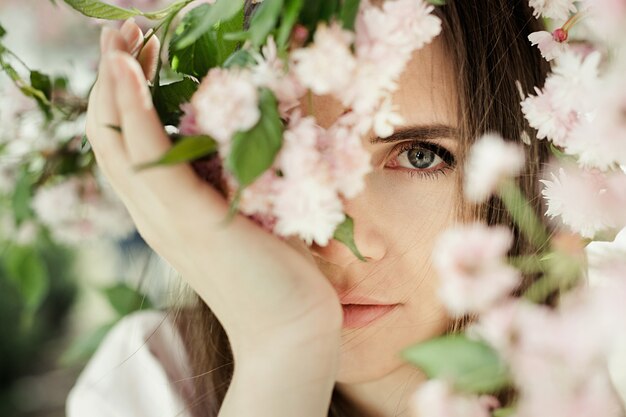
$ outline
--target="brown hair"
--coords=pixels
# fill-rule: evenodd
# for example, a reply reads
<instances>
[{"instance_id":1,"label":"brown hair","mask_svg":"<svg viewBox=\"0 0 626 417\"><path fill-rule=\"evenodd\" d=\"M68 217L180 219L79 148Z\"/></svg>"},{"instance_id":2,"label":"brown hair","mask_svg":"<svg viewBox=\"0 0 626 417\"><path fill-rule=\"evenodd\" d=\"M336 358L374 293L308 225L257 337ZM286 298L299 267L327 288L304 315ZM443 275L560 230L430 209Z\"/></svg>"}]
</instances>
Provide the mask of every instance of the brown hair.
<instances>
[{"instance_id":1,"label":"brown hair","mask_svg":"<svg viewBox=\"0 0 626 417\"><path fill-rule=\"evenodd\" d=\"M528 34L542 29L542 24L533 17L526 0L485 0L478 2L462 0L448 0L446 4L436 8L436 13L443 21L442 35L458 78L459 106L461 125L461 161L475 138L485 131L500 132L507 140L520 141L524 132L532 132L522 116L517 80L525 92L532 91L533 86L542 86L549 66L527 39ZM210 308L196 294L194 307L183 309L174 306L170 311L185 343L194 377L195 394L188 401L188 408L194 417L213 417L217 416L233 375L234 361L226 332ZM517 255L537 251L518 232L500 201L495 197L485 204L475 207L461 201L458 210L459 220L481 218L489 224L503 224L512 227L516 238L510 254ZM545 141L534 140L526 147L527 163L526 170L519 180L520 185L539 214L542 210L537 180L541 166L547 159L549 152ZM328 413L328 417L355 417L364 415L335 389ZM448 332L459 331L474 318L468 316L452 321ZM529 275L516 293L523 291L535 278ZM500 394L500 399L509 402L512 392L507 391ZM246 0L246 15L249 19L253 6ZM196 171L202 176L201 164L195 164Z\"/></svg>"}]
</instances>

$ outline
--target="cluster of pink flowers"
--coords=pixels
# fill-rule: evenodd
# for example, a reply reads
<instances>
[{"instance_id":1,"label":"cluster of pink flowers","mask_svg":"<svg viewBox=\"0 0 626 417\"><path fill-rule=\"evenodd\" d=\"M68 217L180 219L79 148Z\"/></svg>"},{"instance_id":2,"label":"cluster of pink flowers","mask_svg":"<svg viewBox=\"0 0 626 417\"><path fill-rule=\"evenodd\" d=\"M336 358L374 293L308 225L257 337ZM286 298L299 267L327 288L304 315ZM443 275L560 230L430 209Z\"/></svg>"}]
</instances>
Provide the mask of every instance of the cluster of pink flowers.
<instances>
[{"instance_id":1,"label":"cluster of pink flowers","mask_svg":"<svg viewBox=\"0 0 626 417\"><path fill-rule=\"evenodd\" d=\"M379 136L389 136L393 131L393 126L402 123L402 119L393 109L390 96L398 88L397 81L413 52L431 41L441 30L441 20L430 13L434 7L421 0L392 0L378 7L366 0L361 2L353 33L345 29L336 21L320 24L310 45L292 50L286 60L279 58L274 40L270 37L260 53L252 52L257 64L245 69L212 69L206 77L185 112L180 128L186 134L200 133L212 136L219 143L219 154L223 161L228 155L233 136L236 132L249 130L259 121L258 96L259 87L269 88L278 99L280 115L286 122L283 145L272 166L252 184L243 190L238 209L281 237L297 236L309 244L326 245L336 229L345 219L342 199L354 198L364 187L364 177L372 170L369 152L363 146L361 138L372 130ZM315 118L315 109L308 109L311 114L303 115L299 104L307 94L330 95L345 106L346 111L328 128L320 127ZM232 198L239 184L231 173L224 169L224 176Z\"/></svg>"},{"instance_id":2,"label":"cluster of pink flowers","mask_svg":"<svg viewBox=\"0 0 626 417\"><path fill-rule=\"evenodd\" d=\"M520 417L545 415L567 417L592 415L616 417L624 415L626 398L626 359L626 328L623 318L626 314L626 158L626 47L622 41L626 32L626 1L528 0L536 16L551 18L558 26L554 30L531 33L529 40L553 66L544 84L522 99L521 108L528 122L537 132L537 139L551 141L555 156L544 168L542 195L547 205L546 216L552 220L558 232L533 260L539 263L549 261L551 265L544 267L542 279L561 280L562 289L567 288L567 274L585 263L584 240L613 240L590 252L589 271L578 271L582 278L573 288L562 292L555 308L541 305L511 294L521 283L521 274L506 257L513 238L507 229L476 224L457 227L442 234L433 254L433 262L440 278L439 297L451 316L473 315L478 319L466 332L466 336L489 344L508 366L512 385L519 394L513 415ZM499 186L520 174L524 164L524 147L506 141L496 134L488 133L478 140L469 153L465 168L464 192L467 199L481 204L494 194L502 196ZM426 382L414 395L412 404L416 416L489 416L494 398L469 394L456 389L450 381L437 379Z\"/></svg>"},{"instance_id":3,"label":"cluster of pink flowers","mask_svg":"<svg viewBox=\"0 0 626 417\"><path fill-rule=\"evenodd\" d=\"M546 59L553 60L552 71L542 88L535 88L535 93L522 100L522 109L530 125L538 131L537 138L549 140L568 157L576 160L578 166L551 166L546 172L544 195L548 204L547 216L560 219L570 230L588 238L617 231L626 226L626 216L623 208L626 201L626 175L623 169L626 164L626 78L626 62L623 43L623 24L626 20L626 7L620 2L603 1L595 3L587 0L579 5L580 11L550 35L559 41L550 41L544 31L529 35L531 42L536 43ZM592 42L580 38L576 44L568 43L568 32L577 30L592 34ZM622 30L616 30L610 19L604 24L598 19L609 15L622 20ZM571 2L557 2L562 7ZM551 16L564 20L567 16Z\"/></svg>"}]
</instances>

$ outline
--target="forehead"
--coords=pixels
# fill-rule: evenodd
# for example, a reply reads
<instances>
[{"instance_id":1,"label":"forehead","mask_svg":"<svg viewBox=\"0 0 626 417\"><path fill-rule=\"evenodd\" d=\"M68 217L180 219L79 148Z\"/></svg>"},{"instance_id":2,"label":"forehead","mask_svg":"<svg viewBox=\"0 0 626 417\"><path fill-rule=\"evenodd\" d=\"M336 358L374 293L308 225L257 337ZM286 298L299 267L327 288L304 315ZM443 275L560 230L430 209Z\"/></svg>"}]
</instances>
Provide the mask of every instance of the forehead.
<instances>
[{"instance_id":1,"label":"forehead","mask_svg":"<svg viewBox=\"0 0 626 417\"><path fill-rule=\"evenodd\" d=\"M411 59L398 81L398 89L393 95L393 103L397 112L403 116L406 125L433 124L443 124L458 125L458 100L454 69L451 56L447 51L440 34L433 42L414 52ZM315 114L319 124L324 127L330 126L337 117L343 113L344 109L340 103L330 96L313 96L312 101ZM303 109L307 107L303 99L302 105Z\"/></svg>"}]
</instances>

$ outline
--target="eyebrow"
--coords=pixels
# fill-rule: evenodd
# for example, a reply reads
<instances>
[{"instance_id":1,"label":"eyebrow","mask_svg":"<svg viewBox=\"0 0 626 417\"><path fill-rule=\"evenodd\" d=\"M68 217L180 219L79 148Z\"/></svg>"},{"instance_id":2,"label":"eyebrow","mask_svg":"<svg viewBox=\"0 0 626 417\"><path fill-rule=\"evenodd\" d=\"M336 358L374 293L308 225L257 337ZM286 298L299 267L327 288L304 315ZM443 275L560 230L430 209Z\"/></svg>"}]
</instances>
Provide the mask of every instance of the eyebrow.
<instances>
[{"instance_id":1,"label":"eyebrow","mask_svg":"<svg viewBox=\"0 0 626 417\"><path fill-rule=\"evenodd\" d=\"M459 136L459 130L453 126L441 124L431 124L429 125L412 125L403 127L395 130L393 134L386 138L374 137L370 139L370 143L390 143L407 139L413 139L417 138L425 140L443 138L454 138Z\"/></svg>"}]
</instances>

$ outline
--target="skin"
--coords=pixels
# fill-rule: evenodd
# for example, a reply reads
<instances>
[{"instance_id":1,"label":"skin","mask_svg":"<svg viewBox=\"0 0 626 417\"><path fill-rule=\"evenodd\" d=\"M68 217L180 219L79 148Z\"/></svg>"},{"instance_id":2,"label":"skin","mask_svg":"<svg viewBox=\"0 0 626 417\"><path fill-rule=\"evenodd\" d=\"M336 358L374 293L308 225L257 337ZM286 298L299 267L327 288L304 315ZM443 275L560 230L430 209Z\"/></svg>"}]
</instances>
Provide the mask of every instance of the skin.
<instances>
[{"instance_id":1,"label":"skin","mask_svg":"<svg viewBox=\"0 0 626 417\"><path fill-rule=\"evenodd\" d=\"M183 164L134 173L132 165L156 159L171 146L151 105L145 81L152 77L159 43L154 36L139 55L131 53L144 34L131 20L119 31L109 29L102 33L102 57L98 80L90 96L87 133L100 168L127 207L143 239L169 262L217 315L229 335L237 363L247 363L261 352L278 359L298 348L299 359L306 350L328 366L303 365L296 372L324 379L307 397L315 404L325 401L335 384L372 416L405 416L405 402L424 377L399 357L398 352L407 346L445 332L448 319L436 295L437 279L429 263L436 235L454 222L456 167L448 167L441 161L428 168L415 168L396 146L416 141L410 137L394 143L371 143L364 137L364 146L371 151L374 170L366 177L366 189L356 198L346 202L345 211L355 219L355 241L368 263L359 262L345 246L333 240L327 247L306 247L292 239L287 243L265 232L241 215L226 230L218 227L228 207L216 191L196 178L190 166ZM438 124L456 126L454 75L439 39L416 53L400 79L394 102L407 125ZM342 312L337 293L365 295L384 302L401 303L400 308L362 329L342 329ZM314 97L312 111L322 126L327 126L344 110L329 97ZM458 146L454 137L429 138L455 155ZM439 175L423 176L434 168L447 168ZM107 124L120 125L123 133L107 128Z\"/></svg>"}]
</instances>

